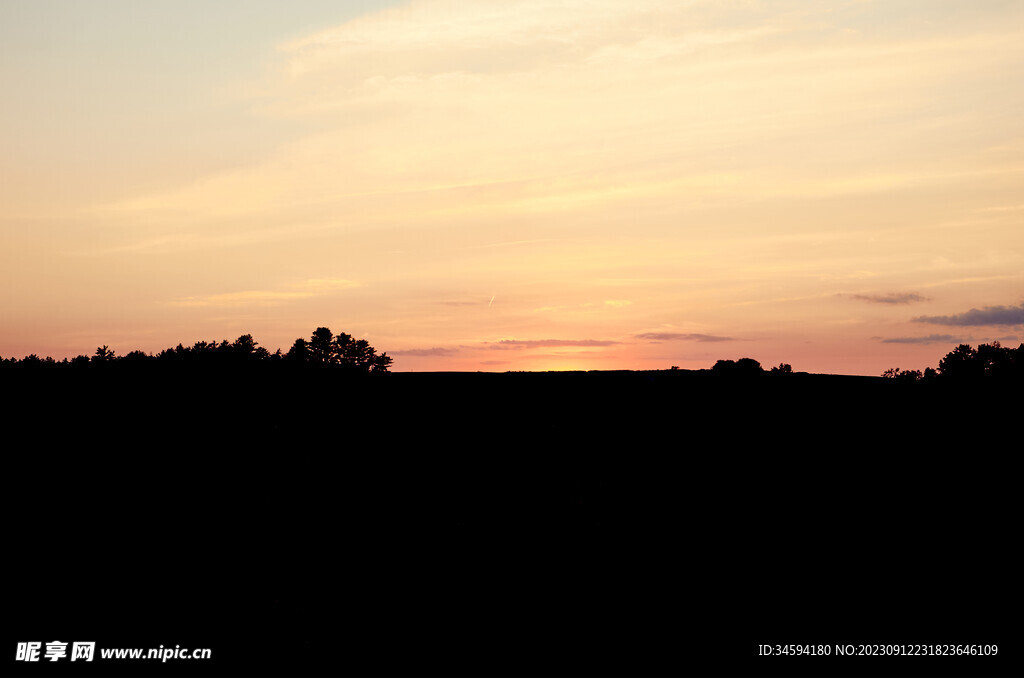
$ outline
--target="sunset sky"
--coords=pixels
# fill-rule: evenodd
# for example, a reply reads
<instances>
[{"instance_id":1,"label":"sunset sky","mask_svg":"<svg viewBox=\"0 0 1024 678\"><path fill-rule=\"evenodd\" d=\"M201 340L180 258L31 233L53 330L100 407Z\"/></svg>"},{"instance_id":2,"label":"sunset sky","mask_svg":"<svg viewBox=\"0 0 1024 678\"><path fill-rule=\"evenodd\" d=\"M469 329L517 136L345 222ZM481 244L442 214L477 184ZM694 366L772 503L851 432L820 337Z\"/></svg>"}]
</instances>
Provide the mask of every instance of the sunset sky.
<instances>
[{"instance_id":1,"label":"sunset sky","mask_svg":"<svg viewBox=\"0 0 1024 678\"><path fill-rule=\"evenodd\" d=\"M887 368L924 369L960 343L1024 342L1024 0L416 0L412 2L299 0L2 0L0 9L0 357L88 355L105 343L119 354L250 334L273 352L322 325L364 339L394 357L396 370L705 369L721 358L747 357L804 371L877 375Z\"/></svg>"}]
</instances>

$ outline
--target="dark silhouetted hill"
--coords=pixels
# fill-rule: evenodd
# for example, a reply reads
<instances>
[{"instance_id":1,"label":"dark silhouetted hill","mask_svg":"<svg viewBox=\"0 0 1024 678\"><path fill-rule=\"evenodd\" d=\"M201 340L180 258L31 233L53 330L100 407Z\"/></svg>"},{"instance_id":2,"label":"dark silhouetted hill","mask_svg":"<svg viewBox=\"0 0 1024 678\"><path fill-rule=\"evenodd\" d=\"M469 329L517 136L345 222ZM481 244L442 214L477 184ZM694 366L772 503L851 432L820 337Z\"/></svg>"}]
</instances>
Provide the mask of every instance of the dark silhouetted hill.
<instances>
[{"instance_id":1,"label":"dark silhouetted hill","mask_svg":"<svg viewBox=\"0 0 1024 678\"><path fill-rule=\"evenodd\" d=\"M10 538L19 590L14 602L25 638L99 636L117 644L208 643L227 666L341 666L335 656L373 658L382 667L437 666L468 673L495 665L531 667L541 656L565 670L585 664L639 668L682 634L734 653L757 642L856 642L876 638L890 642L1006 642L1006 591L1014 581L1013 472L1019 426L1019 388L1011 381L886 379L750 369L523 373L416 373L300 367L284 359L210 364L121 358L105 366L90 362L77 369L3 369L0 382L15 399L4 410Z\"/></svg>"}]
</instances>

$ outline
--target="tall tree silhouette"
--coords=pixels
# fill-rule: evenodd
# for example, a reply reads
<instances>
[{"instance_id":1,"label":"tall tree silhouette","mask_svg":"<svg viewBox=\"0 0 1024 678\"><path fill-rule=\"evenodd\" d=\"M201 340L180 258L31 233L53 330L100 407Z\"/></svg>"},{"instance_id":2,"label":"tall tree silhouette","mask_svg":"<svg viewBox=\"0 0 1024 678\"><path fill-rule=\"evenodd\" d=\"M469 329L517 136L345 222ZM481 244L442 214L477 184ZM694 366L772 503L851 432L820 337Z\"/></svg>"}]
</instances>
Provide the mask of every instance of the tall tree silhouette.
<instances>
[{"instance_id":1,"label":"tall tree silhouette","mask_svg":"<svg viewBox=\"0 0 1024 678\"><path fill-rule=\"evenodd\" d=\"M251 334L244 334L237 338L231 346L236 355L243 358L247 358L252 356L257 353L257 343L253 338Z\"/></svg>"},{"instance_id":2,"label":"tall tree silhouette","mask_svg":"<svg viewBox=\"0 0 1024 678\"><path fill-rule=\"evenodd\" d=\"M318 327L312 334L309 344L309 361L318 364L327 364L335 362L334 358L333 343L333 334L329 328L323 327Z\"/></svg>"},{"instance_id":3,"label":"tall tree silhouette","mask_svg":"<svg viewBox=\"0 0 1024 678\"><path fill-rule=\"evenodd\" d=\"M92 362L98 364L104 364L112 362L115 358L115 352L106 345L97 348L92 358Z\"/></svg>"},{"instance_id":4,"label":"tall tree silhouette","mask_svg":"<svg viewBox=\"0 0 1024 678\"><path fill-rule=\"evenodd\" d=\"M303 364L308 362L310 353L308 344L304 338L297 338L284 357L289 361L293 363Z\"/></svg>"},{"instance_id":5,"label":"tall tree silhouette","mask_svg":"<svg viewBox=\"0 0 1024 678\"><path fill-rule=\"evenodd\" d=\"M954 379L961 380L978 378L984 375L984 367L978 358L978 352L968 344L961 344L940 360L938 368L940 376L946 379Z\"/></svg>"}]
</instances>

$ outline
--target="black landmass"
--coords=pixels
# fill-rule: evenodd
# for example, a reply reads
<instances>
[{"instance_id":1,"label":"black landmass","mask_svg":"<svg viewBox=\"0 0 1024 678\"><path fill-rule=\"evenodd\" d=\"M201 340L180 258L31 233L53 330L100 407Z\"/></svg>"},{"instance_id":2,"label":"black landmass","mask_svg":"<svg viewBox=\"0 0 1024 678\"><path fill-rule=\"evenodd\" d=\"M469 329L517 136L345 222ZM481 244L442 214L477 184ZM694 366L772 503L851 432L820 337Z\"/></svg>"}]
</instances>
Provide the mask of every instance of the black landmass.
<instances>
[{"instance_id":1,"label":"black landmass","mask_svg":"<svg viewBox=\"0 0 1024 678\"><path fill-rule=\"evenodd\" d=\"M6 369L0 375L9 404L3 409L9 645L28 640L93 640L106 647L210 647L210 661L174 667L222 672L253 669L351 671L379 676L412 670L464 674L533 671L629 672L753 660L758 644L999 643L1003 655L965 665L973 672L1013 655L1017 641L1009 631L1019 579L1016 463L1020 444L1020 381L918 380L735 370L512 373L380 373L298 368L281 363L197 365L144 361L109 369ZM127 661L103 669L139 671Z\"/></svg>"}]
</instances>

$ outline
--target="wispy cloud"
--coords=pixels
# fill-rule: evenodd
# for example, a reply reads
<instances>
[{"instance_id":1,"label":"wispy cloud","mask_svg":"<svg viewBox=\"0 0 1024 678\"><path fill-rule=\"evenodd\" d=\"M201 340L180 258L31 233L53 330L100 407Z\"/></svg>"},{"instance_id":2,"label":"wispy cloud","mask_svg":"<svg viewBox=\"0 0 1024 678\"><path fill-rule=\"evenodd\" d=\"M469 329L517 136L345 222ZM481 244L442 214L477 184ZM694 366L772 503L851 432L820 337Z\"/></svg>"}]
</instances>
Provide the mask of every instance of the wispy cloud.
<instances>
[{"instance_id":1,"label":"wispy cloud","mask_svg":"<svg viewBox=\"0 0 1024 678\"><path fill-rule=\"evenodd\" d=\"M896 305L927 301L929 299L915 292L893 293L883 294L852 294L848 295L850 298L871 303Z\"/></svg>"},{"instance_id":2,"label":"wispy cloud","mask_svg":"<svg viewBox=\"0 0 1024 678\"><path fill-rule=\"evenodd\" d=\"M416 1L369 14L279 45L280 77L261 84L261 106L268 115L313 123L311 135L283 146L256 164L209 176L183 187L105 207L101 219L120 212L132 224L142 217L195 224L206 239L209 223L255 224L255 215L284 221L302 213L302 230L339 229L339 214L366 225L453 220L466 214L478 225L481 215L571 213L658 199L677 203L679 197L736 201L891 191L895 187L961 181L965 176L1020 171L1021 167L937 165L928 154L898 152L910 137L901 121L910 119L917 130L931 119L914 106L935 107L928 88L967 59L982 60L988 72L1006 72L1021 49L1011 21L998 22L999 32L961 35L910 31L898 38L859 41L844 1L797 8L795 3L715 2L711 0L526 0ZM870 123L871 143L901 159L880 167L863 161L863 143L838 141L833 121L841 116L848 131ZM474 245L480 252L512 246L550 244L551 240L495 231L495 242ZM223 237L242 243L290 238L294 233L237 227ZM915 11L942 23L941 11ZM793 169L765 173L765 162ZM820 158L808 164L788 160L800 156ZM189 236L188 245L202 248L204 240ZM827 162L834 171L821 172L815 162ZM174 244L153 240L152 248L163 249Z\"/></svg>"},{"instance_id":3,"label":"wispy cloud","mask_svg":"<svg viewBox=\"0 0 1024 678\"><path fill-rule=\"evenodd\" d=\"M383 68L420 73L461 71L481 74L535 69L541 63L580 57L579 50L584 49L585 59L598 59L624 37L635 43L669 18L679 22L680 12L711 3L707 0L635 0L627 4L613 0L562 1L536 0L502 1L478 0L470 6L453 1L420 0L378 12L282 45L280 49L288 56L291 75L299 76L342 68L360 68L379 73ZM690 32L685 38L668 43L670 47L731 43L743 39L750 31L721 29ZM388 65L367 63L357 57L369 54L391 54ZM662 44L654 33L649 50L654 56L667 50L651 49ZM632 34L621 29L622 21L631 21Z\"/></svg>"},{"instance_id":4,"label":"wispy cloud","mask_svg":"<svg viewBox=\"0 0 1024 678\"><path fill-rule=\"evenodd\" d=\"M487 305L488 301L487 299L482 299L480 300L454 300L448 301L448 300L436 302L437 304L453 307L461 307Z\"/></svg>"},{"instance_id":5,"label":"wispy cloud","mask_svg":"<svg viewBox=\"0 0 1024 678\"><path fill-rule=\"evenodd\" d=\"M405 349L389 351L389 355L398 356L431 357L449 357L455 355L459 349L440 347L431 347L433 348L409 349Z\"/></svg>"},{"instance_id":6,"label":"wispy cloud","mask_svg":"<svg viewBox=\"0 0 1024 678\"><path fill-rule=\"evenodd\" d=\"M604 347L618 345L622 343L621 341L586 339L575 340L557 339L531 340L524 340L504 339L492 344L486 344L486 348L509 349L536 348L545 347Z\"/></svg>"},{"instance_id":7,"label":"wispy cloud","mask_svg":"<svg viewBox=\"0 0 1024 678\"><path fill-rule=\"evenodd\" d=\"M329 295L345 290L362 286L362 284L351 280L328 278L315 278L292 284L286 288L278 290L247 290L179 298L169 302L172 306L187 307L232 307L254 305L276 304L296 300Z\"/></svg>"},{"instance_id":8,"label":"wispy cloud","mask_svg":"<svg viewBox=\"0 0 1024 678\"><path fill-rule=\"evenodd\" d=\"M735 341L735 338L695 333L648 332L635 335L638 339L657 342L666 341L691 341L711 343L712 342L718 342Z\"/></svg>"},{"instance_id":9,"label":"wispy cloud","mask_svg":"<svg viewBox=\"0 0 1024 678\"><path fill-rule=\"evenodd\" d=\"M913 318L914 322L954 326L1017 325L1024 325L1024 302L1017 306L987 306L980 309L973 308L966 312L947 316L924 316Z\"/></svg>"}]
</instances>

